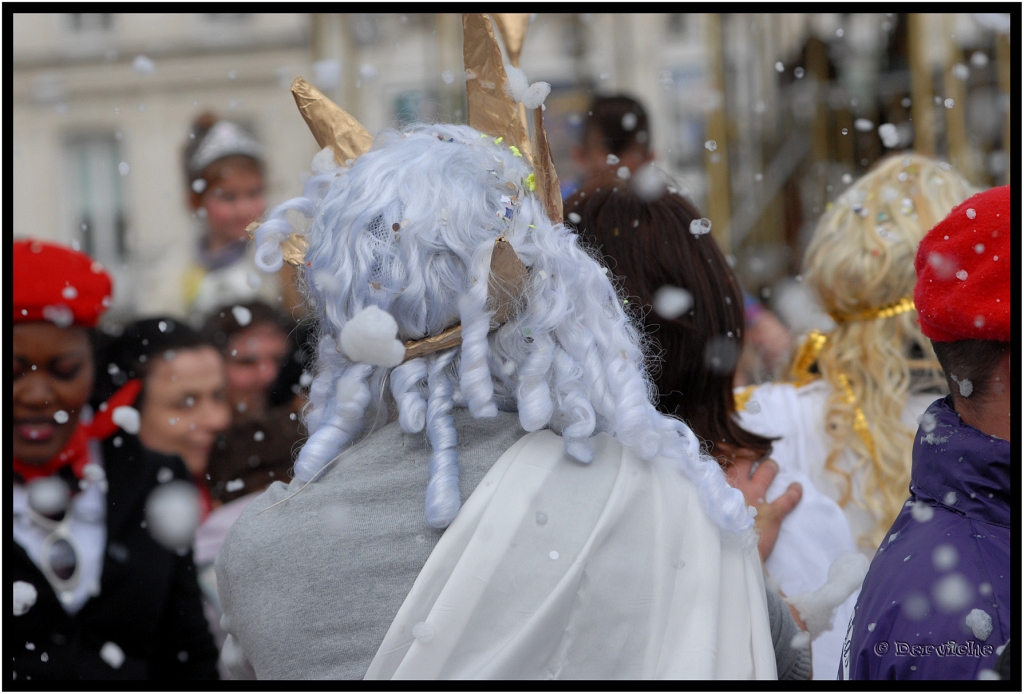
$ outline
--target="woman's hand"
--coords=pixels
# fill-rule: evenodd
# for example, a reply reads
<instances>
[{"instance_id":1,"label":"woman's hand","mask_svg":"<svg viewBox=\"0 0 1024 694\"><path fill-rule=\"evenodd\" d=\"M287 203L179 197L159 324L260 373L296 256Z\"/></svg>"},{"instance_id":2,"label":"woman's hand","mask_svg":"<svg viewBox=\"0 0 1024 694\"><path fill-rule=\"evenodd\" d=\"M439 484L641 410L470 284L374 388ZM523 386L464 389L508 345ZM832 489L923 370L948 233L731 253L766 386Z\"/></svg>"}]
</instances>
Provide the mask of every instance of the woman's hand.
<instances>
[{"instance_id":1,"label":"woman's hand","mask_svg":"<svg viewBox=\"0 0 1024 694\"><path fill-rule=\"evenodd\" d=\"M759 533L758 548L762 563L767 560L775 545L781 525L786 516L794 509L802 497L802 488L799 483L793 482L780 497L771 503L766 502L765 493L779 471L779 465L771 458L758 459L756 453L750 449L733 447L725 444L718 444L715 449L714 453L723 465L728 482L743 493L747 504L756 508L755 525Z\"/></svg>"}]
</instances>

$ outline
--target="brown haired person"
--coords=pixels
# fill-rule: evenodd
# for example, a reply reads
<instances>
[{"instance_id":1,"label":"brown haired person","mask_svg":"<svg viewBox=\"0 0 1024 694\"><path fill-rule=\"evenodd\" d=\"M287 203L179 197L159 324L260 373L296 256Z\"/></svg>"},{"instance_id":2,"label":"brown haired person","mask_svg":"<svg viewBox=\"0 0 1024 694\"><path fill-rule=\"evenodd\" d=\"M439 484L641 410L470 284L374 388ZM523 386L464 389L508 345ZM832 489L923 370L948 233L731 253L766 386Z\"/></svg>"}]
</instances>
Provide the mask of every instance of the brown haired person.
<instances>
[{"instance_id":1,"label":"brown haired person","mask_svg":"<svg viewBox=\"0 0 1024 694\"><path fill-rule=\"evenodd\" d=\"M582 173L582 189L600 187L599 181L622 182L637 174L641 189L657 183L659 177L652 167L655 157L648 117L642 103L626 95L596 96L591 103L584 124L581 142L572 146L571 155L576 168ZM791 338L789 330L772 311L767 310L758 300L743 291L743 298L746 338L734 377L734 385L738 386L762 380L765 373L774 372L790 352Z\"/></svg>"},{"instance_id":2,"label":"brown haired person","mask_svg":"<svg viewBox=\"0 0 1024 694\"><path fill-rule=\"evenodd\" d=\"M207 112L198 116L192 124L182 152L187 207L197 222L198 238L183 273L181 266L168 264L157 269L160 280L152 283L152 295L143 297L142 304L146 313L188 316L193 324L200 324L205 316L225 302L241 302L259 298L277 305L281 298L282 284L276 276L258 273L253 262L254 253L245 228L262 217L266 209L265 149L247 130L235 123Z\"/></svg>"},{"instance_id":3,"label":"brown haired person","mask_svg":"<svg viewBox=\"0 0 1024 694\"><path fill-rule=\"evenodd\" d=\"M842 550L853 550L852 543L829 545L819 530L826 527L848 535L845 518L837 505L815 489L807 477L781 470L771 458L772 439L748 431L737 422L732 383L744 336L744 307L741 287L696 208L682 196L664 191L652 201L636 193L627 181L606 179L595 181L566 200L565 209L584 242L597 248L629 297L635 319L642 324L652 346L651 352L661 357L652 372L659 410L685 421L719 461L731 483L743 490L748 502L758 510L755 521L761 533L759 548L767 573L778 580L785 595L796 595L818 589L826 581L829 567ZM805 567L791 577L790 567Z\"/></svg>"},{"instance_id":4,"label":"brown haired person","mask_svg":"<svg viewBox=\"0 0 1024 694\"><path fill-rule=\"evenodd\" d=\"M593 179L615 174L621 166L632 172L653 161L654 155L650 145L650 134L647 114L641 103L625 95L595 97L590 106L584 124L582 141L571 148L572 161L583 176L583 186Z\"/></svg>"},{"instance_id":5,"label":"brown haired person","mask_svg":"<svg viewBox=\"0 0 1024 694\"><path fill-rule=\"evenodd\" d=\"M189 476L180 458L147 451L137 438L138 414L130 407L142 384L129 379L92 414L87 408L95 379L93 356L94 329L111 298L111 280L103 268L84 254L55 244L28 239L13 242L14 295L13 357L13 532L7 541L6 567L13 576L15 601L11 637L14 680L145 679L160 680L215 679L217 653L203 616L191 553L167 534L166 515L151 515L158 496L164 499Z\"/></svg>"},{"instance_id":6,"label":"brown haired person","mask_svg":"<svg viewBox=\"0 0 1024 694\"><path fill-rule=\"evenodd\" d=\"M209 469L212 496L224 504L243 497L250 498L276 480L288 481L287 473L293 462L292 451L303 436L298 414L305 401L301 394L300 370L302 354L296 350L290 333L295 325L273 308L262 302L248 303L223 307L208 318L203 331L223 355L226 363L227 384L226 393L232 413L231 424L219 442ZM293 374L294 379L281 378Z\"/></svg>"}]
</instances>

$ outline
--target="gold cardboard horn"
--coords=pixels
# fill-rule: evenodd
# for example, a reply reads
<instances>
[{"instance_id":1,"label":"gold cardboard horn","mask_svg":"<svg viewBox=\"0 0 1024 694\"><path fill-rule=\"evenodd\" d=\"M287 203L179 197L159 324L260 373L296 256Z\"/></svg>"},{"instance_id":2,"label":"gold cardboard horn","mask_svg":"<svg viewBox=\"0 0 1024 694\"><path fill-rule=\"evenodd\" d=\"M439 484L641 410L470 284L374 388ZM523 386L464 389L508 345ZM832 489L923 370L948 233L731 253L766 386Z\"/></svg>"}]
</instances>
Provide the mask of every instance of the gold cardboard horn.
<instances>
[{"instance_id":1,"label":"gold cardboard horn","mask_svg":"<svg viewBox=\"0 0 1024 694\"><path fill-rule=\"evenodd\" d=\"M336 163L341 166L350 166L354 160L370 149L374 140L373 136L353 117L302 78L297 77L291 88L297 106L318 144L321 148L328 147L332 149Z\"/></svg>"},{"instance_id":2,"label":"gold cardboard horn","mask_svg":"<svg viewBox=\"0 0 1024 694\"><path fill-rule=\"evenodd\" d=\"M519 59L530 19L530 13L491 13L501 35L512 66L518 69L519 65ZM526 111L526 106L522 103L518 103L519 115L524 127L528 132L528 123Z\"/></svg>"},{"instance_id":3,"label":"gold cardboard horn","mask_svg":"<svg viewBox=\"0 0 1024 694\"><path fill-rule=\"evenodd\" d=\"M563 220L563 210L562 199L558 177L552 160L550 148L543 122L543 108L536 108L534 112L534 128L536 140L535 169L536 184L547 215L553 224L560 224Z\"/></svg>"},{"instance_id":4,"label":"gold cardboard horn","mask_svg":"<svg viewBox=\"0 0 1024 694\"><path fill-rule=\"evenodd\" d=\"M519 68L519 59L530 19L530 13L491 13L493 17L501 35L510 59L510 63L515 67Z\"/></svg>"},{"instance_id":5,"label":"gold cardboard horn","mask_svg":"<svg viewBox=\"0 0 1024 694\"><path fill-rule=\"evenodd\" d=\"M358 121L302 78L298 77L293 83L291 90L297 106L318 144L322 148L331 147L335 161L339 166L350 166L354 160L371 148L374 138ZM284 260L296 267L304 264L304 258L309 243L303 236L293 233L281 245ZM245 230L252 240L259 223L252 223Z\"/></svg>"},{"instance_id":6,"label":"gold cardboard horn","mask_svg":"<svg viewBox=\"0 0 1024 694\"><path fill-rule=\"evenodd\" d=\"M508 81L500 49L487 14L475 13L464 13L463 18L464 64L466 71L466 83L468 103L468 123L472 128L496 138L501 137L507 144L517 146L529 164L533 164L532 148L517 105L508 94L506 87Z\"/></svg>"}]
</instances>

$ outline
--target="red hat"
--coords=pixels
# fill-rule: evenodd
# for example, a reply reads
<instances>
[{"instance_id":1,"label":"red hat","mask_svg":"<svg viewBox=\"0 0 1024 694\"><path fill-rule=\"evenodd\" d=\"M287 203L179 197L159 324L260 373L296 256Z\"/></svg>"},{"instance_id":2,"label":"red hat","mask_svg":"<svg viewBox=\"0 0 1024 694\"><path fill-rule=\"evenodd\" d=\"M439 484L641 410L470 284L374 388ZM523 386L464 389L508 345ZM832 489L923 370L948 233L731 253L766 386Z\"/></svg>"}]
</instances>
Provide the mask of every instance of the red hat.
<instances>
[{"instance_id":1,"label":"red hat","mask_svg":"<svg viewBox=\"0 0 1024 694\"><path fill-rule=\"evenodd\" d=\"M927 234L920 244L915 260L917 277L914 300L922 333L936 343L973 339L1010 342L1010 190L1008 185L980 192L959 205Z\"/></svg>"},{"instance_id":2,"label":"red hat","mask_svg":"<svg viewBox=\"0 0 1024 694\"><path fill-rule=\"evenodd\" d=\"M13 298L15 323L48 320L62 327L73 324L93 328L111 303L112 281L102 265L83 253L61 245L32 239L20 239L13 242L13 265L14 275Z\"/></svg>"}]
</instances>

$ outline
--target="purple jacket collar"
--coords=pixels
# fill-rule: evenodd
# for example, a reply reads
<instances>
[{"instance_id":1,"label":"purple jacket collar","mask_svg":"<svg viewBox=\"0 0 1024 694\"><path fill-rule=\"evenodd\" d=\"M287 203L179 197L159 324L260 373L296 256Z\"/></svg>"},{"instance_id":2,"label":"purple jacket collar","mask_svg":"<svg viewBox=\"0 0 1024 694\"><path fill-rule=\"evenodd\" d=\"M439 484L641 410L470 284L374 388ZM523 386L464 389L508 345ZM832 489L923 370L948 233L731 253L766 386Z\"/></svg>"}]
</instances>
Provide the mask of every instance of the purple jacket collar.
<instances>
[{"instance_id":1,"label":"purple jacket collar","mask_svg":"<svg viewBox=\"0 0 1024 694\"><path fill-rule=\"evenodd\" d=\"M1006 527L1010 526L1010 442L986 434L963 422L951 404L951 397L947 397L933 402L922 417L914 444L911 489L918 499L926 502L933 500L937 504L974 520ZM928 431L934 421L934 428Z\"/></svg>"}]
</instances>

